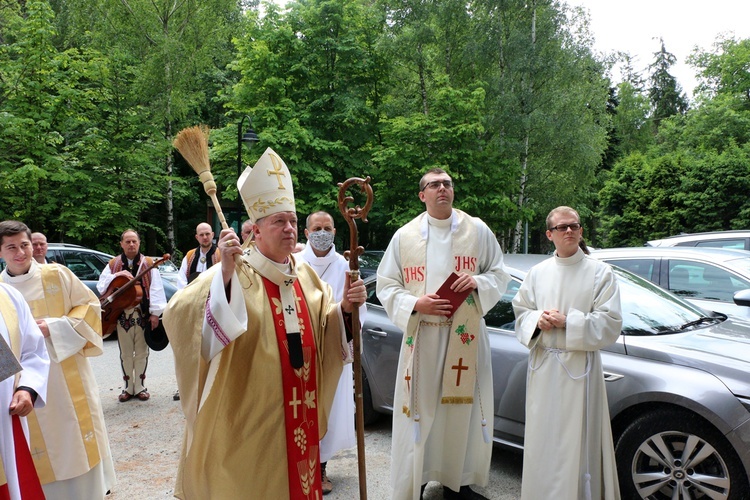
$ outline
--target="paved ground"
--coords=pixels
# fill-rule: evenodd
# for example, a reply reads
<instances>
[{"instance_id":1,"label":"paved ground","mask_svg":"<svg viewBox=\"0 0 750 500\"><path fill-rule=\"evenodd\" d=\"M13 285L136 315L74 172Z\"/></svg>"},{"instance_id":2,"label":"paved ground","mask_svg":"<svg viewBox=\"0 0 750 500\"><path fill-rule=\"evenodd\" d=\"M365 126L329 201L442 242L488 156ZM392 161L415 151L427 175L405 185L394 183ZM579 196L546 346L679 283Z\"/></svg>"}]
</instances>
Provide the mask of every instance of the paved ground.
<instances>
[{"instance_id":1,"label":"paved ground","mask_svg":"<svg viewBox=\"0 0 750 500\"><path fill-rule=\"evenodd\" d=\"M149 360L147 385L152 397L147 403L134 400L124 403L116 401L122 386L117 341L104 341L105 355L91 359L98 381L119 483L108 498L112 500L132 500L166 498L172 497L178 457L181 442L184 420L178 403L171 398L176 388L171 348L151 353ZM383 416L377 423L365 429L367 486L368 500L389 500L390 435L391 419ZM507 500L520 498L521 454L495 447L492 461L490 483L486 489L476 489L492 500ZM353 500L359 497L356 449L342 452L328 463L328 474L334 485L334 491L325 500ZM442 487L436 483L430 483L427 488L425 498L431 500L442 499Z\"/></svg>"}]
</instances>

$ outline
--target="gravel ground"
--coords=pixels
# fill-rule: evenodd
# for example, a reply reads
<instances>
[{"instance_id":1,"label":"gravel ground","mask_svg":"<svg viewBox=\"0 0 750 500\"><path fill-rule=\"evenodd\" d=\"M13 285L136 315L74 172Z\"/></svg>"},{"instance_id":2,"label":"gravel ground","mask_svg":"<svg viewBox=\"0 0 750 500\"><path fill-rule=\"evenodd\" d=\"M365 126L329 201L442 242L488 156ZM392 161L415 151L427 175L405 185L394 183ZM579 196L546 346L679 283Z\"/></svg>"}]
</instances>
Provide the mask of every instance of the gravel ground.
<instances>
[{"instance_id":1,"label":"gravel ground","mask_svg":"<svg viewBox=\"0 0 750 500\"><path fill-rule=\"evenodd\" d=\"M147 386L152 398L145 403L134 399L122 404L116 399L122 389L122 382L117 341L104 341L104 355L90 359L98 381L118 482L108 498L112 500L130 500L172 498L184 423L179 403L172 398L176 388L171 347L159 352L152 351L149 360ZM389 494L391 419L382 416L379 422L365 428L367 494L369 500L388 500ZM494 447L489 486L475 489L492 500L507 500L520 498L521 453ZM326 500L351 500L359 496L356 449L343 451L328 463L327 470L334 487L333 493L325 496ZM442 487L437 483L429 483L425 493L425 500L442 499Z\"/></svg>"}]
</instances>

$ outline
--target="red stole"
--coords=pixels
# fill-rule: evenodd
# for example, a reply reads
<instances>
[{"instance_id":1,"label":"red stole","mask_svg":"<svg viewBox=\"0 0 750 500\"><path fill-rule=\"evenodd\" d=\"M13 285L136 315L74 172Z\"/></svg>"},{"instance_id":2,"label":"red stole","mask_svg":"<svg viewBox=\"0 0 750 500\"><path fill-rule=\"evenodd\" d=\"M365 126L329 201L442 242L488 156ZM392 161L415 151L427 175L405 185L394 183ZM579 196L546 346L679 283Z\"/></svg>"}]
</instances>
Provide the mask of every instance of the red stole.
<instances>
[{"instance_id":1,"label":"red stole","mask_svg":"<svg viewBox=\"0 0 750 500\"><path fill-rule=\"evenodd\" d=\"M304 363L301 369L295 370L290 363L285 324L281 309L281 299L279 287L264 277L263 282L271 308L279 347L284 395L289 493L289 499L322 499L322 490L320 470L316 362L316 349L308 309L299 282L295 280L294 287Z\"/></svg>"},{"instance_id":2,"label":"red stole","mask_svg":"<svg viewBox=\"0 0 750 500\"><path fill-rule=\"evenodd\" d=\"M20 494L23 500L44 500L45 498L30 452L30 450L18 415L11 416L16 464ZM0 486L0 500L10 499L10 494L8 484L6 483Z\"/></svg>"}]
</instances>

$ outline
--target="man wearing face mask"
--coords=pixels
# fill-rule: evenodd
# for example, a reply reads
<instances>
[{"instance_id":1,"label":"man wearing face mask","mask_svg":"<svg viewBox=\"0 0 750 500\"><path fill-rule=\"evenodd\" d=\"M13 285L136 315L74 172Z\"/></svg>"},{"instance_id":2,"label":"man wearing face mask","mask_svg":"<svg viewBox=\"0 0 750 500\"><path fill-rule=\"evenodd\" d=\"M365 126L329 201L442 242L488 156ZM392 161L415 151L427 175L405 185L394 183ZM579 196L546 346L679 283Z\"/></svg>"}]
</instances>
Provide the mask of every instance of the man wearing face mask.
<instances>
[{"instance_id":1,"label":"man wearing face mask","mask_svg":"<svg viewBox=\"0 0 750 500\"><path fill-rule=\"evenodd\" d=\"M301 252L295 254L296 259L308 263L322 280L331 286L335 301L341 300L349 267L349 263L342 255L337 253L334 244L335 231L333 216L324 211L319 211L307 216L305 234L308 241ZM326 473L326 464L338 451L354 447L356 443L356 436L354 426L354 406L351 363L344 366L335 395L329 418L328 432L320 442L320 452L322 484L323 494L332 492L333 486ZM360 322L364 321L366 306L362 305L360 309Z\"/></svg>"}]
</instances>

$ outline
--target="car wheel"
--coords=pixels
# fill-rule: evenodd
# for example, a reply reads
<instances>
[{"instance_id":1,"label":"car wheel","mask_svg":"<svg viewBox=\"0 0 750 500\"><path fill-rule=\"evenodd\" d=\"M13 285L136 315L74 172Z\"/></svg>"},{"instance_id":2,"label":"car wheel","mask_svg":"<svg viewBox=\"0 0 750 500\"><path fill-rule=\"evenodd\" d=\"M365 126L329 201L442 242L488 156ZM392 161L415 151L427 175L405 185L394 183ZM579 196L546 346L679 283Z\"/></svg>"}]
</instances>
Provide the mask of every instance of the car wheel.
<instances>
[{"instance_id":1,"label":"car wheel","mask_svg":"<svg viewBox=\"0 0 750 500\"><path fill-rule=\"evenodd\" d=\"M364 425L369 425L375 423L379 418L380 414L375 410L373 406L371 390L364 370L362 370L363 399L363 415Z\"/></svg>"},{"instance_id":2,"label":"car wheel","mask_svg":"<svg viewBox=\"0 0 750 500\"><path fill-rule=\"evenodd\" d=\"M718 431L696 415L685 412L661 410L638 417L624 431L618 440L615 451L622 498L640 498L657 500L677 498L682 499L740 499L748 490L748 481L738 457L727 441Z\"/></svg>"}]
</instances>

